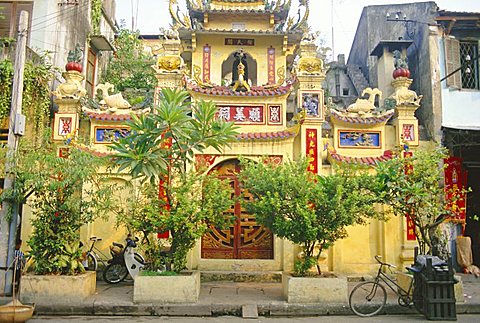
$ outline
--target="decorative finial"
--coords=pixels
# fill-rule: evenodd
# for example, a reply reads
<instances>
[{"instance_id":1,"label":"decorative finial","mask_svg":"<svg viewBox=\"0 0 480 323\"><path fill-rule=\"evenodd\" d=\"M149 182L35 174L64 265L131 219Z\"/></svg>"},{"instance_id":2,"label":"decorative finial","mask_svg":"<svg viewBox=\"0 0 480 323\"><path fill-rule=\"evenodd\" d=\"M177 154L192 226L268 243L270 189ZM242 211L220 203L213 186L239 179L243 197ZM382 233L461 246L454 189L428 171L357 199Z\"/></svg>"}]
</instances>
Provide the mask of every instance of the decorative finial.
<instances>
[{"instance_id":1,"label":"decorative finial","mask_svg":"<svg viewBox=\"0 0 480 323\"><path fill-rule=\"evenodd\" d=\"M69 51L68 53L67 60L68 63L66 64L65 69L68 71L77 71L81 73L83 69L81 62L83 58L83 50L78 43L75 47L74 49Z\"/></svg>"},{"instance_id":2,"label":"decorative finial","mask_svg":"<svg viewBox=\"0 0 480 323\"><path fill-rule=\"evenodd\" d=\"M402 57L401 52L398 50L394 50L393 53L394 61L394 65L395 69L393 73L393 78L395 79L400 77L404 77L408 78L410 77L410 73L408 65L408 58L406 57Z\"/></svg>"}]
</instances>

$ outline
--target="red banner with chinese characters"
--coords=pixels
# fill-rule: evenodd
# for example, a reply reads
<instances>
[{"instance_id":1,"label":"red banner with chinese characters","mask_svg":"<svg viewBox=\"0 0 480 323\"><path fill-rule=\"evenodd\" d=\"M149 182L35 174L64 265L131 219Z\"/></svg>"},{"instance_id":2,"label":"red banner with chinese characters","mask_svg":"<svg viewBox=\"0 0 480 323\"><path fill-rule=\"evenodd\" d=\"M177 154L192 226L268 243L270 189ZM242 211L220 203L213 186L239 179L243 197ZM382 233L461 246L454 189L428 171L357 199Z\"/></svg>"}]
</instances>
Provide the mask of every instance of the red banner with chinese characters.
<instances>
[{"instance_id":1,"label":"red banner with chinese characters","mask_svg":"<svg viewBox=\"0 0 480 323\"><path fill-rule=\"evenodd\" d=\"M204 46L203 51L203 82L206 83L210 83L210 77L211 57L211 48L208 44Z\"/></svg>"},{"instance_id":2,"label":"red banner with chinese characters","mask_svg":"<svg viewBox=\"0 0 480 323\"><path fill-rule=\"evenodd\" d=\"M455 214L452 219L459 222L466 222L466 194L462 191L466 186L467 172L462 170L463 159L459 157L450 157L443 160L446 166L444 170L444 187L447 201L449 201L448 208Z\"/></svg>"},{"instance_id":3,"label":"red banner with chinese characters","mask_svg":"<svg viewBox=\"0 0 480 323\"><path fill-rule=\"evenodd\" d=\"M413 215L409 214L406 214L407 237L407 241L412 241L416 240L415 229L415 227L411 217ZM413 171L413 165L410 163L405 163L404 173L407 175ZM411 151L405 151L404 154L404 158L410 158L414 155Z\"/></svg>"},{"instance_id":4,"label":"red banner with chinese characters","mask_svg":"<svg viewBox=\"0 0 480 323\"><path fill-rule=\"evenodd\" d=\"M275 48L270 47L270 48L267 49L268 57L268 84L275 84Z\"/></svg>"},{"instance_id":5,"label":"red banner with chinese characters","mask_svg":"<svg viewBox=\"0 0 480 323\"><path fill-rule=\"evenodd\" d=\"M315 174L319 173L318 172L318 144L317 129L307 129L306 132L306 154L308 161L308 166L307 170Z\"/></svg>"},{"instance_id":6,"label":"red banner with chinese characters","mask_svg":"<svg viewBox=\"0 0 480 323\"><path fill-rule=\"evenodd\" d=\"M170 212L171 207L168 200L165 188L165 185L168 180L168 176L165 176L164 179L160 179L159 184L159 199L164 201L165 203L165 209ZM167 149L171 148L172 144L172 140L173 139L169 138L168 139L164 139L162 144L163 148ZM169 232L168 230L166 231L157 233L157 238L162 239L168 239L169 237Z\"/></svg>"},{"instance_id":7,"label":"red banner with chinese characters","mask_svg":"<svg viewBox=\"0 0 480 323\"><path fill-rule=\"evenodd\" d=\"M264 108L266 108L262 105L242 106L217 105L218 110L217 117L226 121L244 124L265 124Z\"/></svg>"}]
</instances>

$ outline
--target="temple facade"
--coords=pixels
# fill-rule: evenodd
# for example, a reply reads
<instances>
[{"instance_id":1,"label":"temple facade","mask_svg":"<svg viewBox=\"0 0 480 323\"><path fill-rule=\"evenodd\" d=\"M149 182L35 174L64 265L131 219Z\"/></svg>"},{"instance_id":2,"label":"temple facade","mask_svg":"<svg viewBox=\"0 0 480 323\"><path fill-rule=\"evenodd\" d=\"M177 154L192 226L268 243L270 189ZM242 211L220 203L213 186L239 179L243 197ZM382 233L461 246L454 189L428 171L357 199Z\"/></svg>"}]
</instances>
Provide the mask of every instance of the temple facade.
<instances>
[{"instance_id":1,"label":"temple facade","mask_svg":"<svg viewBox=\"0 0 480 323\"><path fill-rule=\"evenodd\" d=\"M323 61L317 56L316 34L309 31L307 20L310 14L308 1L298 1L298 12L291 12L292 0L265 1L261 0L218 0L202 1L188 0L186 12L182 13L176 1L170 1L169 8L173 22L160 39L144 43L157 58L155 69L158 82L156 94L164 88L184 88L190 93L192 101L214 101L218 107L218 118L233 122L240 127L237 140L221 154L212 149L195 156L195 163L201 163L231 182L238 197L242 190L236 177L240 170L239 155L255 160L266 157L272 164L304 157L309 158L308 171L321 174L330 174L334 163L360 163L370 165L392 158L392 150L401 144L414 148L421 144L418 138L418 123L413 113L420 105L421 98L409 88L411 81L406 75L397 75L389 84L390 92L386 101L381 90L368 87L349 107L336 107L325 95L322 85L326 71ZM300 249L289 242L278 238L256 222L254 215L248 214L240 201L232 204L231 213L238 219L228 230L213 229L200 240L190 253L188 263L190 268L206 270L259 271L291 271ZM408 240L408 227L404 218L393 217L387 222L373 220L368 225L348 228L349 237L339 241L322 256L321 263L322 269L342 273L372 273L377 267L374 256L381 255L388 262L401 266L412 263L414 242ZM115 139L112 134L123 132L125 120L131 119L131 113L149 113L149 110L133 111L128 103L118 94L113 94L110 84L96 86L104 91L101 109L80 108L87 120L82 127L79 123L80 104L77 90L72 94L57 92L59 111L55 117L54 130L64 136L76 131L80 126L91 138L92 150L100 154L108 154L108 143ZM83 229L84 238L93 235L109 237L103 241L106 248L113 240L122 238L124 233L111 234L114 217L109 221L99 220ZM379 46L380 58L387 74L392 75L394 65L406 51L402 44ZM64 128L68 118L70 128ZM242 198L249 200L248 192Z\"/></svg>"}]
</instances>

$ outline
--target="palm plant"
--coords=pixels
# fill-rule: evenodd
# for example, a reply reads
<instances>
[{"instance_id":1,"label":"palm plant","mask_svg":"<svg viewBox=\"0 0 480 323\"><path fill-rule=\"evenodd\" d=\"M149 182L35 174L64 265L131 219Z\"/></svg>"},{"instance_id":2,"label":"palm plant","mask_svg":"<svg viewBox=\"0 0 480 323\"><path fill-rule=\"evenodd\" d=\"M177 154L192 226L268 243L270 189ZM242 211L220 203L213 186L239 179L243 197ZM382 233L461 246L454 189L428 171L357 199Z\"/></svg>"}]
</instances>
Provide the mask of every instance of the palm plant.
<instances>
[{"instance_id":1,"label":"palm plant","mask_svg":"<svg viewBox=\"0 0 480 323\"><path fill-rule=\"evenodd\" d=\"M142 193L141 202L136 198L136 206L132 213L123 215L121 219L130 230L143 232L147 242L147 255L151 254L153 267L159 264L160 253L157 241L150 238L157 232L169 231L171 244L167 262L173 264L173 269L177 272L185 268L187 254L212 223L219 226L227 220L222 214L229 206L229 187L211 174L207 174L204 169L197 169L190 166L193 161L194 154L201 152L210 147L220 151L235 138L236 132L234 124L216 118L217 109L213 103L202 101L192 104L186 91L164 89L160 94L159 104L152 113L133 117L127 124L130 128L130 133L112 144L111 148L115 151L114 160L120 171L127 171L132 178L138 180ZM161 197L157 194L160 185Z\"/></svg>"}]
</instances>

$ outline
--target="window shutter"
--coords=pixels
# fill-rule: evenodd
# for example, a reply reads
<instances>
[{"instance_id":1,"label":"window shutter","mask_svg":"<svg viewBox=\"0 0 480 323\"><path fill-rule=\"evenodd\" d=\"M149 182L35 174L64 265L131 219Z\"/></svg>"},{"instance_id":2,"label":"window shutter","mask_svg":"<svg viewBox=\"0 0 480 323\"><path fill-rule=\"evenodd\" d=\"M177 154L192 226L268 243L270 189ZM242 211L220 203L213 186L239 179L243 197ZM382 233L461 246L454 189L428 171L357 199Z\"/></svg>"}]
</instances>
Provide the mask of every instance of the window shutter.
<instances>
[{"instance_id":1,"label":"window shutter","mask_svg":"<svg viewBox=\"0 0 480 323\"><path fill-rule=\"evenodd\" d=\"M454 71L458 69L458 71L453 74L446 79L447 86L457 88L461 88L461 70L459 69L461 65L460 60L460 48L459 41L453 38L445 38L445 45L446 75L448 75Z\"/></svg>"}]
</instances>

